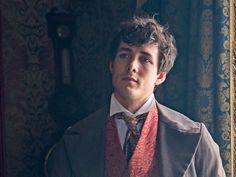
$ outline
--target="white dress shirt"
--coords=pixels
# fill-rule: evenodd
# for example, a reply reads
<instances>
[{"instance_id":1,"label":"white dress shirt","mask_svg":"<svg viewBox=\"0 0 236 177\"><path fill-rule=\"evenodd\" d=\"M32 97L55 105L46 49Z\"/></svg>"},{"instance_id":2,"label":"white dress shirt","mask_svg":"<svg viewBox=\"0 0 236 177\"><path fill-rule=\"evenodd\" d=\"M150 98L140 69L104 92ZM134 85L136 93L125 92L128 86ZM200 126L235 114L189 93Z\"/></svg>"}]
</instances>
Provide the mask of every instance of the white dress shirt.
<instances>
[{"instance_id":1,"label":"white dress shirt","mask_svg":"<svg viewBox=\"0 0 236 177\"><path fill-rule=\"evenodd\" d=\"M111 97L110 108L110 117L117 113L122 112L123 112L128 116L137 116L141 114L149 112L149 111L155 104L155 99L154 94L151 94L151 96L149 98L140 109L136 112L134 114L129 111L123 106L119 103L119 101L115 98L114 93L113 93ZM128 129L128 128L124 120L120 119L115 119L115 122L117 127L120 143L123 149L124 144L125 140L126 133ZM142 124L138 124L137 126L138 126L139 131L142 126Z\"/></svg>"}]
</instances>

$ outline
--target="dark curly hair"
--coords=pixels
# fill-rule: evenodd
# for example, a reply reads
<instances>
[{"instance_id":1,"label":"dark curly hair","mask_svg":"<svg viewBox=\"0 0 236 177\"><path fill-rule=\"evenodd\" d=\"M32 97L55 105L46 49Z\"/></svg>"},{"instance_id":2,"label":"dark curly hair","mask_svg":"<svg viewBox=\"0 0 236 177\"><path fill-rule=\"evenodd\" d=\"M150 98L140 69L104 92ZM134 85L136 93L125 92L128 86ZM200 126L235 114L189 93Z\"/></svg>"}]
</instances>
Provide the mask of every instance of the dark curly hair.
<instances>
[{"instance_id":1,"label":"dark curly hair","mask_svg":"<svg viewBox=\"0 0 236 177\"><path fill-rule=\"evenodd\" d=\"M158 50L159 50L159 54L158 59L159 59L158 66L158 72L164 71L168 73L173 66L177 54L177 50L175 44L175 40L173 36L168 32L167 28L161 25L156 21L154 17L145 17L135 16L130 19L121 23L119 30L117 34L111 42L110 49L110 59L113 60L115 59L116 53L120 43L124 42L132 46L141 46L145 44L157 44Z\"/></svg>"}]
</instances>

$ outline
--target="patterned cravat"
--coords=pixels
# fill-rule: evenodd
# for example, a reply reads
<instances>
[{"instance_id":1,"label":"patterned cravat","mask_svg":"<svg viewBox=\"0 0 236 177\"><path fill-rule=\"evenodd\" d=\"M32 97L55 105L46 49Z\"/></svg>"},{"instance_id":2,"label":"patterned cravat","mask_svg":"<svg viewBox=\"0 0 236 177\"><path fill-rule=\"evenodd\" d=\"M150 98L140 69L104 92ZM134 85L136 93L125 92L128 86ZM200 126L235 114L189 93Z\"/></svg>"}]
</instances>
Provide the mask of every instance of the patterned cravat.
<instances>
[{"instance_id":1,"label":"patterned cravat","mask_svg":"<svg viewBox=\"0 0 236 177\"><path fill-rule=\"evenodd\" d=\"M128 128L128 131L127 131L124 145L123 150L126 157L127 161L129 161L131 157L136 146L140 136L140 132L137 127L137 125L138 123L143 121L147 116L148 113L146 113L139 115L135 117L131 117L127 116L124 112L122 112L115 114L113 117L116 119L123 119L125 122Z\"/></svg>"}]
</instances>

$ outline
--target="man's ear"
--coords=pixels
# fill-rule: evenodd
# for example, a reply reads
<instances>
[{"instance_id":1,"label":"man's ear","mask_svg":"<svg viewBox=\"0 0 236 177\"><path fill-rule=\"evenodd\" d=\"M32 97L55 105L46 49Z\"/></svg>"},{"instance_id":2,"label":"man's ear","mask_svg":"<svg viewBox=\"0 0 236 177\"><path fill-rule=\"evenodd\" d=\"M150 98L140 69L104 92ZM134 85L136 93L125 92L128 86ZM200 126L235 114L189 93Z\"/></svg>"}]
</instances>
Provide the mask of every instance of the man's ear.
<instances>
[{"instance_id":1,"label":"man's ear","mask_svg":"<svg viewBox=\"0 0 236 177\"><path fill-rule=\"evenodd\" d=\"M156 86L161 84L165 81L167 73L167 72L162 71L164 72L160 72L157 74L157 78L155 84Z\"/></svg>"},{"instance_id":2,"label":"man's ear","mask_svg":"<svg viewBox=\"0 0 236 177\"><path fill-rule=\"evenodd\" d=\"M112 74L113 71L113 62L111 60L109 64L109 69Z\"/></svg>"}]
</instances>

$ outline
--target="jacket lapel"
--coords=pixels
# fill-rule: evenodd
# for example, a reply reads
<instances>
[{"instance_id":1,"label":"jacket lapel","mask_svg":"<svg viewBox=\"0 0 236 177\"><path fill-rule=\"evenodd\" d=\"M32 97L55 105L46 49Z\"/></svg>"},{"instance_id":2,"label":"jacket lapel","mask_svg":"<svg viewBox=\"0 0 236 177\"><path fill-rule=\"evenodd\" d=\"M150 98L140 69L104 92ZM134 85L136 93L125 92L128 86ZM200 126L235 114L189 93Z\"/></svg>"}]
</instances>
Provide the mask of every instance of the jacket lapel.
<instances>
[{"instance_id":1,"label":"jacket lapel","mask_svg":"<svg viewBox=\"0 0 236 177\"><path fill-rule=\"evenodd\" d=\"M190 164L196 150L196 148L200 138L200 124L195 123L187 118L183 117L183 115L167 108L162 105L158 104L159 114L160 112L159 119L158 136L157 159L157 163L158 168L157 172L160 177L164 176L168 176L183 177L185 172Z\"/></svg>"},{"instance_id":2,"label":"jacket lapel","mask_svg":"<svg viewBox=\"0 0 236 177\"><path fill-rule=\"evenodd\" d=\"M105 134L105 130L107 114L107 108L104 108L83 120L82 120L76 125L72 128L68 130L65 136L65 144L69 161L70 161L72 172L75 177L103 177L104 169L104 150Z\"/></svg>"}]
</instances>

